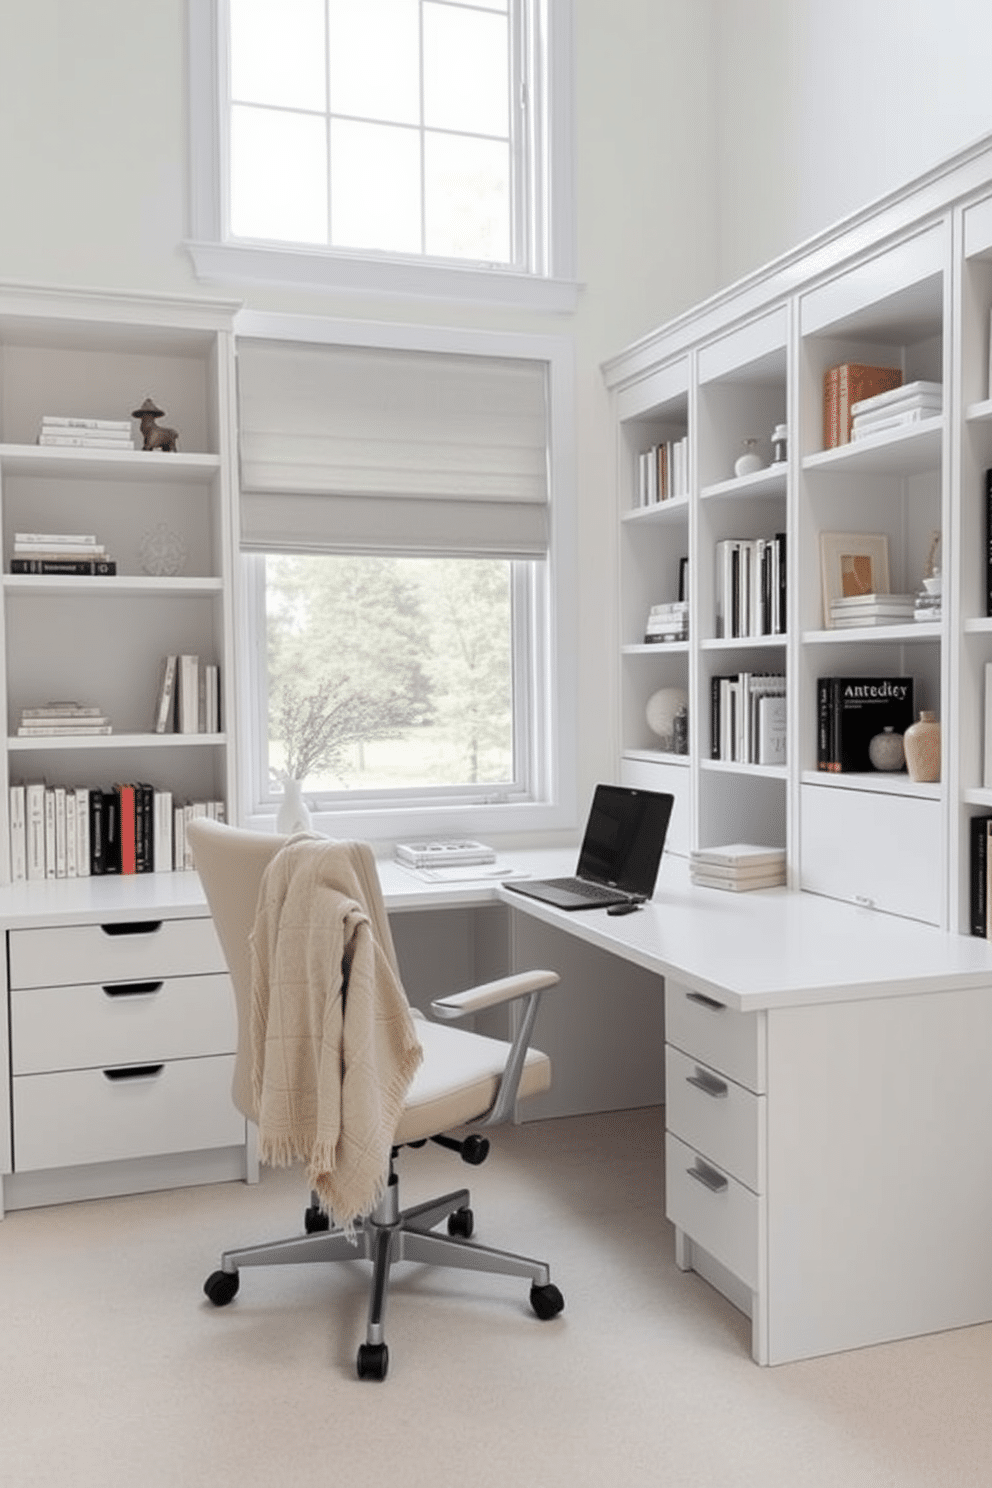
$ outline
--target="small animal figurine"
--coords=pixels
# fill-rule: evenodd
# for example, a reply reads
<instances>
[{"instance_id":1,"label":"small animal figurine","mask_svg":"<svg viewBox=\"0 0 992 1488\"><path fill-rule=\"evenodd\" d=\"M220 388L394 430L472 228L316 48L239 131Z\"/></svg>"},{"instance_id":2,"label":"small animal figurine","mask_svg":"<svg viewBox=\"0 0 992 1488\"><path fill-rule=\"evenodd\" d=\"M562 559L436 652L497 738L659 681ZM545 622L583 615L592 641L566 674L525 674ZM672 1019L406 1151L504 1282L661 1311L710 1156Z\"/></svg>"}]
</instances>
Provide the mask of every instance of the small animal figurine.
<instances>
[{"instance_id":1,"label":"small animal figurine","mask_svg":"<svg viewBox=\"0 0 992 1488\"><path fill-rule=\"evenodd\" d=\"M138 419L143 439L143 450L148 451L177 452L178 436L176 429L166 427L160 427L155 423L156 419L164 416L163 411L157 407L153 400L146 398L140 407L132 412L131 417Z\"/></svg>"}]
</instances>

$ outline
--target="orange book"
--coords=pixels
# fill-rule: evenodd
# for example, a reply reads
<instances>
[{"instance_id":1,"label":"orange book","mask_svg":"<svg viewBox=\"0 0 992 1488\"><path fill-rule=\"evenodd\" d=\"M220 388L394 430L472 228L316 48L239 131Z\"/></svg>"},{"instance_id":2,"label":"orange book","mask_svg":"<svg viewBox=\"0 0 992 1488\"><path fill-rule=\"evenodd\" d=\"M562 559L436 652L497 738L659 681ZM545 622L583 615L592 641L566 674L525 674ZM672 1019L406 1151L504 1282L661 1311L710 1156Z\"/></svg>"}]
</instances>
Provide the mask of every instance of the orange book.
<instances>
[{"instance_id":1,"label":"orange book","mask_svg":"<svg viewBox=\"0 0 992 1488\"><path fill-rule=\"evenodd\" d=\"M133 784L119 784L114 787L120 802L120 820L121 874L132 874L136 873L136 840L135 789Z\"/></svg>"},{"instance_id":2,"label":"orange book","mask_svg":"<svg viewBox=\"0 0 992 1488\"><path fill-rule=\"evenodd\" d=\"M899 386L903 383L903 374L900 368L848 363L838 366L837 413L838 444L850 443L852 420L851 408L858 402Z\"/></svg>"},{"instance_id":3,"label":"orange book","mask_svg":"<svg viewBox=\"0 0 992 1488\"><path fill-rule=\"evenodd\" d=\"M838 413L837 395L839 367L830 368L824 373L823 396L823 449L835 448L839 442L837 417Z\"/></svg>"}]
</instances>

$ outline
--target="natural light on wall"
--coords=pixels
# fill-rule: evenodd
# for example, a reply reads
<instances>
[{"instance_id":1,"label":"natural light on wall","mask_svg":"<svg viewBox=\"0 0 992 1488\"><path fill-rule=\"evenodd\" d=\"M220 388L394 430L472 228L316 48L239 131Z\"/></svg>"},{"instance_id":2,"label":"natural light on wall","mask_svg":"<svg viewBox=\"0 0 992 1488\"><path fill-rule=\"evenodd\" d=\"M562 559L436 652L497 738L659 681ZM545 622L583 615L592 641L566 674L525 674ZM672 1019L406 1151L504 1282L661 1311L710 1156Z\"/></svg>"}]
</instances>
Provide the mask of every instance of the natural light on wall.
<instances>
[{"instance_id":1,"label":"natural light on wall","mask_svg":"<svg viewBox=\"0 0 992 1488\"><path fill-rule=\"evenodd\" d=\"M508 264L515 259L515 156L511 125L512 31L508 0L362 0L230 0L230 232L237 238Z\"/></svg>"}]
</instances>

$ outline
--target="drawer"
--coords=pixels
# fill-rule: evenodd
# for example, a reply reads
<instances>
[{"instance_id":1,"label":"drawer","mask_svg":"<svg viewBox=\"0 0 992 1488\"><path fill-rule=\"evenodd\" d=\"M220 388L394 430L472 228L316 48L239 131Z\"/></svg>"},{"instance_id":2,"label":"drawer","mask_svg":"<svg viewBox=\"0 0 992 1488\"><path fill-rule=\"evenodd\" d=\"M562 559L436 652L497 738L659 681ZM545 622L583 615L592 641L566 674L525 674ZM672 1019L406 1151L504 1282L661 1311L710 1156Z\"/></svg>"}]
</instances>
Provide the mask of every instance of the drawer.
<instances>
[{"instance_id":1,"label":"drawer","mask_svg":"<svg viewBox=\"0 0 992 1488\"><path fill-rule=\"evenodd\" d=\"M753 1191L761 1194L765 1189L766 1097L758 1095L669 1045L666 1049L666 1123L668 1130Z\"/></svg>"},{"instance_id":2,"label":"drawer","mask_svg":"<svg viewBox=\"0 0 992 1488\"><path fill-rule=\"evenodd\" d=\"M691 1057L698 1060L757 1093L763 1093L766 1087L765 1072L765 1021L763 1013L741 1013L666 978L665 1011L667 1041Z\"/></svg>"},{"instance_id":3,"label":"drawer","mask_svg":"<svg viewBox=\"0 0 992 1488\"><path fill-rule=\"evenodd\" d=\"M666 1137L666 1213L671 1222L753 1291L758 1288L760 1206L763 1201L742 1184L702 1158L691 1148L670 1133Z\"/></svg>"},{"instance_id":4,"label":"drawer","mask_svg":"<svg viewBox=\"0 0 992 1488\"><path fill-rule=\"evenodd\" d=\"M801 788L801 887L808 891L934 924L940 924L944 886L942 876L934 867L941 862L941 807L936 800L805 784Z\"/></svg>"},{"instance_id":5,"label":"drawer","mask_svg":"<svg viewBox=\"0 0 992 1488\"><path fill-rule=\"evenodd\" d=\"M194 918L126 921L102 924L63 925L9 931L10 987L14 988L136 980L226 971L226 963L210 916Z\"/></svg>"},{"instance_id":6,"label":"drawer","mask_svg":"<svg viewBox=\"0 0 992 1488\"><path fill-rule=\"evenodd\" d=\"M58 987L18 988L10 993L12 1071L16 1075L234 1053L237 1034L234 995L227 974Z\"/></svg>"},{"instance_id":7,"label":"drawer","mask_svg":"<svg viewBox=\"0 0 992 1488\"><path fill-rule=\"evenodd\" d=\"M246 1137L245 1121L230 1099L234 1056L220 1056L150 1065L19 1076L13 1080L14 1171L19 1172L105 1162L244 1144Z\"/></svg>"}]
</instances>

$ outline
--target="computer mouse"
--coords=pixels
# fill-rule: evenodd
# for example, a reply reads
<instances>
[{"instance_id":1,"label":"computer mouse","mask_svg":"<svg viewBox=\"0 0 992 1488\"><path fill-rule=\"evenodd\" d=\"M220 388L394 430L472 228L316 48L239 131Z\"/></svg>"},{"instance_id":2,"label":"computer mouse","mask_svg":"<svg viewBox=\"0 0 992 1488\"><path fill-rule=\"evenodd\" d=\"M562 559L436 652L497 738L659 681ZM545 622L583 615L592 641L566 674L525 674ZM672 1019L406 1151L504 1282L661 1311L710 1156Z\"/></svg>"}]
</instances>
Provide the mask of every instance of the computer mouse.
<instances>
[{"instance_id":1,"label":"computer mouse","mask_svg":"<svg viewBox=\"0 0 992 1488\"><path fill-rule=\"evenodd\" d=\"M639 903L631 902L621 902L607 907L607 915L625 915L637 911L641 907Z\"/></svg>"}]
</instances>

